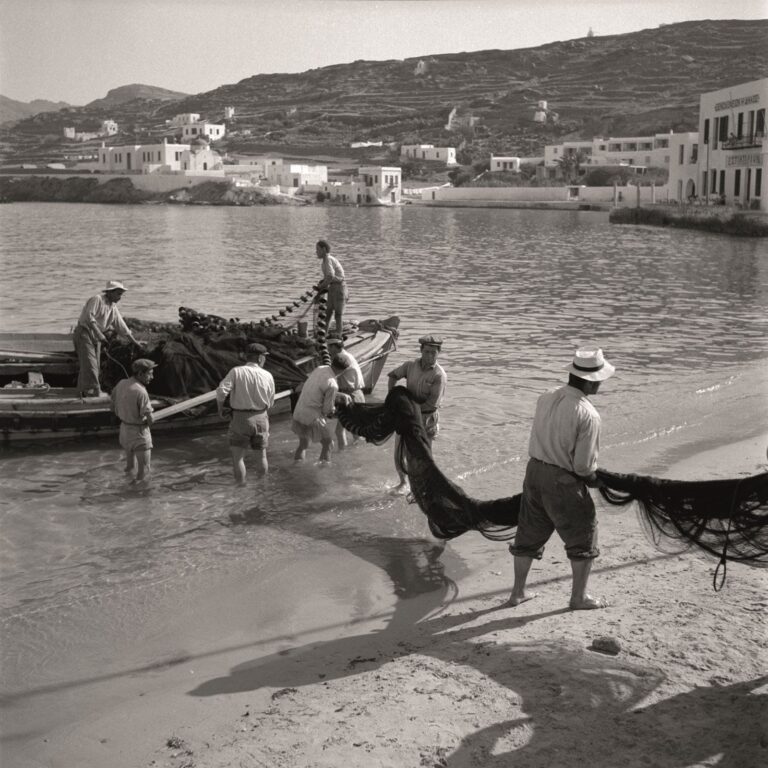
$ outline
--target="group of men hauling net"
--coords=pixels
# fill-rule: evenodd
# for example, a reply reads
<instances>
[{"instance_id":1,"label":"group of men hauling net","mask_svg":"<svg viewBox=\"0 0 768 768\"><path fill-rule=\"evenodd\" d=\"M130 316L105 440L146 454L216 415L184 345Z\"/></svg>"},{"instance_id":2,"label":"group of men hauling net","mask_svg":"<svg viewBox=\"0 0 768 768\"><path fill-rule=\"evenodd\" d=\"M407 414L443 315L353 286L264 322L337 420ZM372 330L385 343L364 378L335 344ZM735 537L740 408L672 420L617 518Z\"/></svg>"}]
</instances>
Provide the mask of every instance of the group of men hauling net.
<instances>
[{"instance_id":1,"label":"group of men hauling net","mask_svg":"<svg viewBox=\"0 0 768 768\"><path fill-rule=\"evenodd\" d=\"M317 366L303 384L293 411L292 428L300 440L294 458L302 461L311 442L321 443L320 461L329 461L335 436L339 448L346 446L345 430L378 445L395 433L395 462L400 481L392 490L409 493L425 514L433 535L447 540L472 529L495 540L512 539L515 581L509 603L514 606L534 597L525 587L532 560L541 558L548 539L556 531L564 543L573 573L569 608L577 610L603 608L606 602L587 593L587 586L593 560L598 556L597 516L589 488L597 488L608 503L623 505L635 500L648 529L661 535L696 545L726 561L768 566L768 473L735 480L684 482L608 472L597 467L601 417L589 399L615 371L598 347L579 348L567 368L568 382L538 398L529 441L529 458L521 495L486 501L475 500L442 474L432 458L432 442L439 432L439 411L448 378L437 361L443 341L434 335L420 338L420 355L388 373L388 396L383 403L365 404L361 369L338 335L326 340L331 363ZM229 441L236 482L245 483L245 455L249 448L256 452L256 472L268 472L269 411L275 400L275 378L263 367L269 351L260 343L248 345L243 363L231 369L217 387L218 411L229 420ZM136 481L146 479L150 468L152 408L146 386L152 379L155 363L142 357L132 363L132 376L117 383L111 394L114 410L121 422L120 442L127 455L126 472L137 471ZM113 313L125 287L110 281L101 304L93 298L82 313ZM328 315L334 314L340 329L346 292L342 270ZM82 368L93 360L93 349L77 348ZM329 259L322 240L317 245L318 258ZM139 346L126 327L128 338Z\"/></svg>"}]
</instances>

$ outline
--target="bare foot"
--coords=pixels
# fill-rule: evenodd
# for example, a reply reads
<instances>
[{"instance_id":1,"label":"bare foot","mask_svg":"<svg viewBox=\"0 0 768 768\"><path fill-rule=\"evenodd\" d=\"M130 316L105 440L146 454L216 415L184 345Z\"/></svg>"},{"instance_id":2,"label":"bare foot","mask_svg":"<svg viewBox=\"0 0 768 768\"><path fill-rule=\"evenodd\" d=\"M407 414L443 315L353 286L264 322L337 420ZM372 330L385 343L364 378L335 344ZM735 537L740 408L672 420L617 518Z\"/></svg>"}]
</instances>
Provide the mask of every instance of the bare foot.
<instances>
[{"instance_id":1,"label":"bare foot","mask_svg":"<svg viewBox=\"0 0 768 768\"><path fill-rule=\"evenodd\" d=\"M302 450L297 450L294 455L294 461L297 462L303 462L305 459L306 455L306 451Z\"/></svg>"},{"instance_id":2,"label":"bare foot","mask_svg":"<svg viewBox=\"0 0 768 768\"><path fill-rule=\"evenodd\" d=\"M515 607L534 598L538 596L538 593L523 593L522 595L518 595L512 594L509 599L504 605L510 607Z\"/></svg>"},{"instance_id":3,"label":"bare foot","mask_svg":"<svg viewBox=\"0 0 768 768\"><path fill-rule=\"evenodd\" d=\"M606 608L608 604L604 597L596 598L589 595L585 595L584 599L579 601L571 600L569 606L571 610L586 610Z\"/></svg>"},{"instance_id":4,"label":"bare foot","mask_svg":"<svg viewBox=\"0 0 768 768\"><path fill-rule=\"evenodd\" d=\"M410 491L409 483L407 481L399 483L398 485L392 487L389 492L393 495L405 495Z\"/></svg>"}]
</instances>

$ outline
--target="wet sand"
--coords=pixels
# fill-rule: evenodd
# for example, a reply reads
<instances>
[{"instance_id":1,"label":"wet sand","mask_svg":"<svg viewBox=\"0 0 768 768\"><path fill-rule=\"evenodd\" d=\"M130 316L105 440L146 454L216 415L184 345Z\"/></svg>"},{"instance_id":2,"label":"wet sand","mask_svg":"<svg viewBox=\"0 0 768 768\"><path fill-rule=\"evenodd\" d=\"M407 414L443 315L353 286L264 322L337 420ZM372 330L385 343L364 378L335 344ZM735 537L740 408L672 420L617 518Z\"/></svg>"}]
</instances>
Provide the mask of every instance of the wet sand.
<instances>
[{"instance_id":1,"label":"wet sand","mask_svg":"<svg viewBox=\"0 0 768 768\"><path fill-rule=\"evenodd\" d=\"M713 592L714 560L696 552L661 552L646 540L633 513L601 508L601 555L592 574L591 591L609 599L606 611L566 611L571 568L555 540L529 578L539 597L513 609L504 606L512 581L512 560L504 546L469 534L450 543L439 557L431 542L414 538L404 543L403 573L393 581L374 561L328 545L300 558L287 557L255 581L239 563L219 574L197 574L183 591L154 607L142 647L125 649L104 675L92 672L5 702L18 736L3 748L4 766L161 766L211 768L230 766L440 766L463 767L585 765L599 766L698 765L758 766L768 763L765 571L731 564L724 590ZM682 479L737 476L765 470L767 434L727 446L709 447L674 464L664 476ZM24 732L24 718L42 710L50 716L43 732ZM621 649L613 656L588 648L597 637L611 637Z\"/></svg>"}]
</instances>

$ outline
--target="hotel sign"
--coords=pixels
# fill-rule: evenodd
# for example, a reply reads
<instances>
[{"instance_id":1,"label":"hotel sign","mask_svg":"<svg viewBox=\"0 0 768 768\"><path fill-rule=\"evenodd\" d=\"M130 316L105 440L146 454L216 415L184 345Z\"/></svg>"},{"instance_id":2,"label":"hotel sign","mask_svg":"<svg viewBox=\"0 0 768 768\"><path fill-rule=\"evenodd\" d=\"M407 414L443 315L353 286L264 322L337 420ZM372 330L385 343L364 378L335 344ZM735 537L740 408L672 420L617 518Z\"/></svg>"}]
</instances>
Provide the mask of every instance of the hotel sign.
<instances>
[{"instance_id":1,"label":"hotel sign","mask_svg":"<svg viewBox=\"0 0 768 768\"><path fill-rule=\"evenodd\" d=\"M726 159L726 164L728 167L735 166L762 166L762 155L758 153L741 153L743 154L729 155Z\"/></svg>"},{"instance_id":2,"label":"hotel sign","mask_svg":"<svg viewBox=\"0 0 768 768\"><path fill-rule=\"evenodd\" d=\"M713 110L716 112L728 109L732 109L751 104L758 104L760 100L760 94L754 94L752 95L716 103Z\"/></svg>"}]
</instances>

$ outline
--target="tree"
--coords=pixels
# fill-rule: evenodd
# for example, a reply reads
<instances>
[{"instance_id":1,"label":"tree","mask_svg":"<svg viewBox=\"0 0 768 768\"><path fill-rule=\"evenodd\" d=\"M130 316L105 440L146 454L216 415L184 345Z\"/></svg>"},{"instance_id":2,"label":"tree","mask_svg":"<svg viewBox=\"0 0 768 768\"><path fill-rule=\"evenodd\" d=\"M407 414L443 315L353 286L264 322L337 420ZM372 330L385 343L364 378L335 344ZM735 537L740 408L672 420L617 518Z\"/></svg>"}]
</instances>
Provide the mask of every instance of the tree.
<instances>
[{"instance_id":1,"label":"tree","mask_svg":"<svg viewBox=\"0 0 768 768\"><path fill-rule=\"evenodd\" d=\"M558 165L565 181L569 184L573 184L580 180L582 168L581 167L586 156L582 150L569 151L558 160Z\"/></svg>"}]
</instances>

